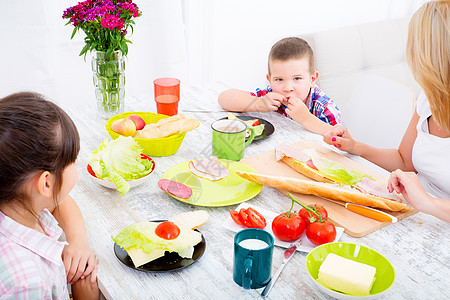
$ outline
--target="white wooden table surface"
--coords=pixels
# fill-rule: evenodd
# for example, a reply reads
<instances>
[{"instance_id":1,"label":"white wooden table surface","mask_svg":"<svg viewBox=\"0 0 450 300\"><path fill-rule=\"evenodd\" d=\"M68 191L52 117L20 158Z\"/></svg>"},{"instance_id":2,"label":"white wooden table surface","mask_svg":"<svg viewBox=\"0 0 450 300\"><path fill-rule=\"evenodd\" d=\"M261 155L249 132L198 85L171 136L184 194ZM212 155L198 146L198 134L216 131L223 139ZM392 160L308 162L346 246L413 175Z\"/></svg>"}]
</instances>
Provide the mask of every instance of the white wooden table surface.
<instances>
[{"instance_id":1,"label":"white wooden table surface","mask_svg":"<svg viewBox=\"0 0 450 300\"><path fill-rule=\"evenodd\" d=\"M174 165L192 159L204 158L211 155L211 132L210 123L226 115L217 104L217 92L212 88L183 87L179 111L200 121L200 127L188 133L177 153L168 157L155 157L156 167L151 179L120 197L117 191L104 188L93 181L85 171L90 152L98 147L103 140L109 137L104 127L105 120L97 116L95 102L86 107L73 106L65 108L76 124L81 136L81 149L78 161L79 180L71 194L78 204L85 218L90 243L100 260L98 279L103 294L109 299L259 299L262 290L244 290L232 280L233 241L234 233L223 228L222 224L227 218L229 210L235 209L237 205L216 208L203 208L177 201L158 188L157 182L168 169ZM417 214L385 227L361 238L353 238L344 233L340 241L358 243L380 252L390 260L396 272L396 282L382 299L450 299L450 225L431 216L421 213ZM138 221L169 218L179 213L197 209L206 209L210 215L209 221L200 229L206 240L206 250L202 258L194 264L180 271L164 273L150 273L134 270L121 263L114 254L112 237L128 225ZM305 253L297 252L283 271L270 295L269 299L328 299L326 295L315 289L307 274L305 267ZM275 127L275 132L271 137L252 144L244 151L247 156L270 150L282 142L291 143L309 139L322 143L321 137L310 133L291 120L276 113L250 113L270 121ZM274 189L265 187L249 203L280 213L290 207L285 196ZM154 100L143 96L141 99L127 99L125 111L156 111ZM272 273L276 271L282 260L284 248L274 247ZM385 171L358 157L348 156L386 175Z\"/></svg>"}]
</instances>

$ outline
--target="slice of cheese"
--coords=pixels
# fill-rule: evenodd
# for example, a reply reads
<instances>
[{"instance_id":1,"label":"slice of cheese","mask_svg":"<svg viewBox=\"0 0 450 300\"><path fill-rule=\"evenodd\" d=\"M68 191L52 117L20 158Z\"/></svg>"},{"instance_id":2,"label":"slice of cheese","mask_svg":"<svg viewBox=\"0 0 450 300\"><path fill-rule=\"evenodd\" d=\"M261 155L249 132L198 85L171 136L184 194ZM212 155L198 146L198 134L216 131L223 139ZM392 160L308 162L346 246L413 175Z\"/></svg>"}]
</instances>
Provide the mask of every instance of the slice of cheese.
<instances>
[{"instance_id":1,"label":"slice of cheese","mask_svg":"<svg viewBox=\"0 0 450 300\"><path fill-rule=\"evenodd\" d=\"M140 249L133 247L129 247L131 248L126 249L126 251L131 258L135 267L138 267L145 264L149 262L157 259L165 255L165 250L161 249L156 249L150 253L145 252Z\"/></svg>"},{"instance_id":2,"label":"slice of cheese","mask_svg":"<svg viewBox=\"0 0 450 300\"><path fill-rule=\"evenodd\" d=\"M375 280L376 268L368 265L350 260L334 254L329 253L319 269L318 282L324 286L353 296L366 296L370 294L370 291Z\"/></svg>"}]
</instances>

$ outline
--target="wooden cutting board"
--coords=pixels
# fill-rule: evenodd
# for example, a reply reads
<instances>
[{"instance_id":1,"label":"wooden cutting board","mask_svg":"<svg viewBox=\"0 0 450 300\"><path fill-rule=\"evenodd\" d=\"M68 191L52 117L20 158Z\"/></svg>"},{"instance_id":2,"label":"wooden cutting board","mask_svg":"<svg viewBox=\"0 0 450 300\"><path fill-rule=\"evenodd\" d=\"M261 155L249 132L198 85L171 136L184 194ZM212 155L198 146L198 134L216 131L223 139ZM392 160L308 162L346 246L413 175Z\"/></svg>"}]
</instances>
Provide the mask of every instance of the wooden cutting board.
<instances>
[{"instance_id":1,"label":"wooden cutting board","mask_svg":"<svg viewBox=\"0 0 450 300\"><path fill-rule=\"evenodd\" d=\"M345 202L339 203L330 201L316 196L299 194L290 192L296 199L305 204L313 204L324 205L328 212L329 218L335 225L343 227L345 232L351 236L356 237L361 237L390 224L395 227L395 223L390 223L382 222L360 215L349 210L344 207ZM252 167L259 173L267 175L293 177L304 179L310 179L292 169L288 165L281 161L276 162L274 149L263 153L241 159L241 162ZM313 141L302 141L289 146L300 149L314 148L320 154L327 158L338 162L350 169L357 170L365 174L370 175L382 184L386 185L387 178L364 166ZM406 212L394 212L382 210L396 217L400 220L417 212L418 211L412 208ZM279 189L283 193L287 195L288 191ZM290 201L287 197L285 201Z\"/></svg>"}]
</instances>

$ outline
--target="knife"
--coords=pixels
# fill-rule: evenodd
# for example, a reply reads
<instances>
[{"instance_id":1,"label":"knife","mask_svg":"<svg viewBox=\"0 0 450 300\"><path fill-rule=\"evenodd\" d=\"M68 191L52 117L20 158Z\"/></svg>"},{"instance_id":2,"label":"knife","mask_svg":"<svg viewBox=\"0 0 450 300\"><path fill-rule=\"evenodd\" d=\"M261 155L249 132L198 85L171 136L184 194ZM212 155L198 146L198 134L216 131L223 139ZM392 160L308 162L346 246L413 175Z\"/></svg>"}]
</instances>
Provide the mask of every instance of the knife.
<instances>
[{"instance_id":1,"label":"knife","mask_svg":"<svg viewBox=\"0 0 450 300\"><path fill-rule=\"evenodd\" d=\"M365 206L352 203L346 203L344 207L354 212L373 219L384 222L388 222L393 223L397 222L397 218L391 215L373 208L367 207Z\"/></svg>"},{"instance_id":2,"label":"knife","mask_svg":"<svg viewBox=\"0 0 450 300\"><path fill-rule=\"evenodd\" d=\"M301 244L301 240L297 240L299 241L292 243L286 250L285 249L283 262L262 292L261 295L263 297L267 297L278 278L280 274L284 267L296 251L298 246Z\"/></svg>"}]
</instances>

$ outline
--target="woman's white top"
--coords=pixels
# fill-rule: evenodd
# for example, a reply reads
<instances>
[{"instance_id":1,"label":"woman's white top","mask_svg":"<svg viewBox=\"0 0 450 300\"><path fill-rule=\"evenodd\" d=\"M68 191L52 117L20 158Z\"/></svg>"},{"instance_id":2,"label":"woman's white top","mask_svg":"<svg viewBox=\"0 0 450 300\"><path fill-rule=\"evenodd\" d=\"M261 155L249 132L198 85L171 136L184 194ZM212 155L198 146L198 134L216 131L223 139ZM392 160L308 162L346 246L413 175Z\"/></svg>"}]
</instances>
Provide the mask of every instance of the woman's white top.
<instances>
[{"instance_id":1,"label":"woman's white top","mask_svg":"<svg viewBox=\"0 0 450 300\"><path fill-rule=\"evenodd\" d=\"M431 115L430 105L423 90L417 100L416 110L420 118L417 125L417 137L413 146L412 155L412 162L418 174L418 178L427 192L435 197L441 198L450 199L450 138L442 138L429 134L428 119Z\"/></svg>"}]
</instances>

